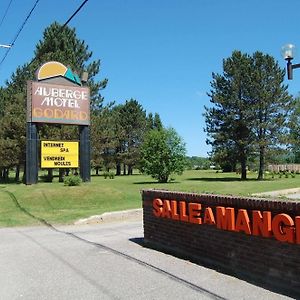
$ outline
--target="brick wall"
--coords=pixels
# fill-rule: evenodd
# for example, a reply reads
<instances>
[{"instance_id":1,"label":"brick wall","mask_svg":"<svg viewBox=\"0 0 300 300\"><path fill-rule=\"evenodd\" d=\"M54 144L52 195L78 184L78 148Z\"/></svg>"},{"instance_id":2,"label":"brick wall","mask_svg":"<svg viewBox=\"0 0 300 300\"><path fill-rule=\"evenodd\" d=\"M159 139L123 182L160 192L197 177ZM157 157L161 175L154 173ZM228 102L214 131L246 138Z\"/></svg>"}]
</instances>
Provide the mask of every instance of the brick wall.
<instances>
[{"instance_id":1,"label":"brick wall","mask_svg":"<svg viewBox=\"0 0 300 300\"><path fill-rule=\"evenodd\" d=\"M193 261L265 287L291 296L300 297L300 244L295 243L281 242L273 237L267 238L260 236L249 235L244 233L219 229L215 226L206 224L196 224L174 220L170 218L156 217L153 212L153 199L163 199L181 201L188 203L201 203L201 217L206 207L211 207L214 212L217 206L231 207L236 211L240 209L246 209L249 213L254 210L265 211L270 211L273 216L284 213L293 218L300 215L300 202L295 201L273 200L204 194L194 194L154 190L143 190L142 195L143 200L144 234L145 244Z\"/></svg>"}]
</instances>

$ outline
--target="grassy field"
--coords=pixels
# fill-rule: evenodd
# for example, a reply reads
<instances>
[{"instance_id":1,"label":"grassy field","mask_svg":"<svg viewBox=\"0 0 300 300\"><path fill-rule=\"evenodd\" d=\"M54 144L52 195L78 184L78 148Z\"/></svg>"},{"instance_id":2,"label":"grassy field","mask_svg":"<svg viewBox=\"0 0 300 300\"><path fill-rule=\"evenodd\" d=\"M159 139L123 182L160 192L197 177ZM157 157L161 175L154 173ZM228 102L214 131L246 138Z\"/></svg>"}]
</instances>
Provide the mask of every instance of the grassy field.
<instances>
[{"instance_id":1,"label":"grassy field","mask_svg":"<svg viewBox=\"0 0 300 300\"><path fill-rule=\"evenodd\" d=\"M137 174L130 176L121 176L114 179L106 179L102 176L92 176L91 183L83 183L79 186L75 187L66 187L55 178L54 183L40 183L36 185L26 186L22 184L0 184L0 226L36 225L40 223L38 219L42 219L52 224L64 224L71 223L78 219L98 214L109 211L121 210L141 207L141 199L140 190L150 188L202 193L211 193L248 196L253 193L300 187L300 174L293 178L270 178L263 181L256 181L256 173L248 174L248 181L239 181L239 175L232 173L217 173L214 171L187 171L181 176L176 176L174 181L166 184L160 184L155 182L151 177Z\"/></svg>"}]
</instances>

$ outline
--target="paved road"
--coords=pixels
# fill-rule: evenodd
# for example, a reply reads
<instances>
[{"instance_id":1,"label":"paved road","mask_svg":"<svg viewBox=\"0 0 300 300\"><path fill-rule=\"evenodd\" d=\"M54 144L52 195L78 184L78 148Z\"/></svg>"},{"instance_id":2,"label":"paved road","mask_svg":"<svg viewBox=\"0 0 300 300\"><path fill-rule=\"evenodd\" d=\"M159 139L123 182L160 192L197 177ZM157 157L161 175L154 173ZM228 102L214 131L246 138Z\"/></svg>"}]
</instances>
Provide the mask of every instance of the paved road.
<instances>
[{"instance_id":1,"label":"paved road","mask_svg":"<svg viewBox=\"0 0 300 300\"><path fill-rule=\"evenodd\" d=\"M90 225L55 227L45 226L30 228L0 228L0 299L118 299L273 299L290 299L240 280L154 250L142 247L140 243L143 236L142 223L139 219L132 221Z\"/></svg>"}]
</instances>

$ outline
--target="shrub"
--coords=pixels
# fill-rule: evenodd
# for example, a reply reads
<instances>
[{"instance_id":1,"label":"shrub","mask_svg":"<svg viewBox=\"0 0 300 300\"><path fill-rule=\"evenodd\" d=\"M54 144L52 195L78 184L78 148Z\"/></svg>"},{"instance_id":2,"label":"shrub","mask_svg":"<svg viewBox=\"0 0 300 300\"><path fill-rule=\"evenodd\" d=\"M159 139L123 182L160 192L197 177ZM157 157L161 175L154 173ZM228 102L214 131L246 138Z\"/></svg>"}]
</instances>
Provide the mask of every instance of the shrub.
<instances>
[{"instance_id":1,"label":"shrub","mask_svg":"<svg viewBox=\"0 0 300 300\"><path fill-rule=\"evenodd\" d=\"M115 175L114 172L110 172L106 171L103 173L105 179L109 178L110 179L114 179Z\"/></svg>"},{"instance_id":2,"label":"shrub","mask_svg":"<svg viewBox=\"0 0 300 300\"><path fill-rule=\"evenodd\" d=\"M64 185L67 186L79 186L81 182L81 178L79 176L71 175L66 177L65 177L64 181Z\"/></svg>"}]
</instances>

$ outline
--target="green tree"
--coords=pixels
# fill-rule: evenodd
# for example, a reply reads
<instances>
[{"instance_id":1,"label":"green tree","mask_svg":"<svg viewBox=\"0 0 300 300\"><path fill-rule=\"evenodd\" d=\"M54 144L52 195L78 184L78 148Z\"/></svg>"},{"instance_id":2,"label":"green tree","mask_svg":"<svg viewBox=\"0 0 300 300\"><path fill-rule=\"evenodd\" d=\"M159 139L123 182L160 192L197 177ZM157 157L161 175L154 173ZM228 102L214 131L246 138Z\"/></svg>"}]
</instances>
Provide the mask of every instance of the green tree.
<instances>
[{"instance_id":1,"label":"green tree","mask_svg":"<svg viewBox=\"0 0 300 300\"><path fill-rule=\"evenodd\" d=\"M189 169L191 169L202 170L200 169L206 170L210 168L211 162L209 158L205 157L191 156L193 157L187 157L187 165Z\"/></svg>"},{"instance_id":2,"label":"green tree","mask_svg":"<svg viewBox=\"0 0 300 300\"><path fill-rule=\"evenodd\" d=\"M152 128L163 128L158 114L155 114L155 118L151 112L146 118L146 113L142 106L136 100L132 99L122 104L114 106L114 104L103 108L102 110L92 116L92 123L93 125L91 129L92 143L92 162L97 171L99 168L103 167L107 170L116 167L116 175L121 175L122 167L124 174L132 174L133 167L137 167L140 159L140 146L143 141L145 134Z\"/></svg>"},{"instance_id":3,"label":"green tree","mask_svg":"<svg viewBox=\"0 0 300 300\"><path fill-rule=\"evenodd\" d=\"M295 104L292 111L291 115L290 115L288 127L289 129L289 148L292 153L294 157L294 163L300 163L300 99L296 98Z\"/></svg>"},{"instance_id":4,"label":"green tree","mask_svg":"<svg viewBox=\"0 0 300 300\"><path fill-rule=\"evenodd\" d=\"M25 132L26 122L26 115L25 94L12 87L4 89L1 89L0 96L0 103L3 103L0 113L0 169L2 169L2 176L7 180L9 168L16 167L15 180L19 182L20 170L21 166L24 164L26 155L25 151L26 143L26 136Z\"/></svg>"},{"instance_id":5,"label":"green tree","mask_svg":"<svg viewBox=\"0 0 300 300\"><path fill-rule=\"evenodd\" d=\"M294 101L287 91L287 86L283 84L285 72L271 56L259 52L255 52L252 57L251 88L251 97L253 105L249 109L255 112L254 124L253 124L259 156L259 166L258 179L262 180L265 168L265 159L268 151L281 144L287 144L287 123L289 114L294 105Z\"/></svg>"},{"instance_id":6,"label":"green tree","mask_svg":"<svg viewBox=\"0 0 300 300\"><path fill-rule=\"evenodd\" d=\"M58 61L69 67L80 76L84 71L88 72L88 79L87 84L90 88L91 100L91 106L92 110L99 110L102 106L103 98L100 93L101 90L106 87L108 80L96 81L95 77L100 71L100 60L91 61L92 53L85 41L78 38L75 29L70 27L61 25L55 22L44 30L43 37L36 45L34 60L32 64L34 70L44 63L53 60Z\"/></svg>"},{"instance_id":7,"label":"green tree","mask_svg":"<svg viewBox=\"0 0 300 300\"><path fill-rule=\"evenodd\" d=\"M98 114L94 114L92 117L91 137L92 145L92 164L95 169L97 174L99 169L103 167L108 171L109 169L114 167L116 162L116 148L118 144L118 140L116 135L117 131L116 132L115 114L113 108L109 107L105 107Z\"/></svg>"},{"instance_id":8,"label":"green tree","mask_svg":"<svg viewBox=\"0 0 300 300\"><path fill-rule=\"evenodd\" d=\"M129 175L131 175L134 167L138 164L140 157L140 146L143 141L143 138L146 131L146 113L141 104L139 104L137 100L131 99L126 101L124 105L120 105L120 106L116 108L116 117L117 127L118 131L117 136L119 142L118 151L118 158L119 162L123 162L124 170L124 176L126 173L126 165L128 169L127 171Z\"/></svg>"},{"instance_id":9,"label":"green tree","mask_svg":"<svg viewBox=\"0 0 300 300\"><path fill-rule=\"evenodd\" d=\"M154 130L149 131L145 138L143 145L142 143L141 151L140 170L144 173L150 175L154 178L161 182L168 182L170 175L174 173L178 174L182 173L186 164L186 158L185 160L186 152L185 145L180 137L172 127L168 129Z\"/></svg>"},{"instance_id":10,"label":"green tree","mask_svg":"<svg viewBox=\"0 0 300 300\"><path fill-rule=\"evenodd\" d=\"M206 142L212 145L213 152L216 154L223 149L230 149L235 152L241 166L241 179L246 179L247 175L247 160L252 150L254 136L252 132L253 116L253 111L248 109L251 105L250 90L251 92L251 59L247 54L243 54L239 51L234 51L231 57L223 60L223 75L213 73L213 81L210 83L212 88L209 95L213 107L205 107L205 113L206 131L209 137Z\"/></svg>"},{"instance_id":11,"label":"green tree","mask_svg":"<svg viewBox=\"0 0 300 300\"><path fill-rule=\"evenodd\" d=\"M153 118L153 113L149 113L147 117L147 129L150 130L155 129L159 130L163 129L163 125L159 115L160 114L156 113L155 114Z\"/></svg>"},{"instance_id":12,"label":"green tree","mask_svg":"<svg viewBox=\"0 0 300 300\"><path fill-rule=\"evenodd\" d=\"M239 160L241 167L241 179L246 179L246 168L248 159L254 155L259 156L259 168L258 179L262 179L265 166L265 159L267 152L281 143L286 142L283 138L286 132L286 120L290 110L293 105L293 101L287 92L287 87L283 85L284 72L271 56L258 52L250 56L239 51L234 51L231 57L223 61L223 74L213 74L212 89L209 95L213 106L205 109L206 130L209 136L208 143L212 145L214 155L220 158L228 156L229 160L235 157Z\"/></svg>"},{"instance_id":13,"label":"green tree","mask_svg":"<svg viewBox=\"0 0 300 300\"><path fill-rule=\"evenodd\" d=\"M211 160L220 167L223 171L224 172L233 172L237 171L237 166L238 160L237 149L233 143L231 145L228 141L226 144L216 148L214 148L214 150L211 154Z\"/></svg>"}]
</instances>

